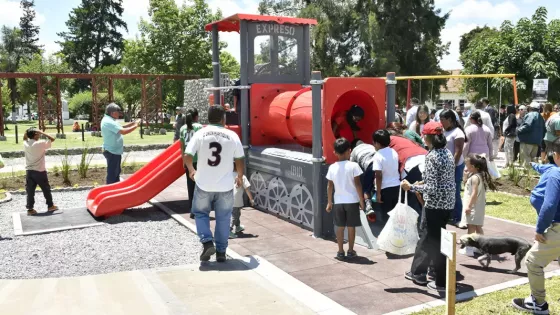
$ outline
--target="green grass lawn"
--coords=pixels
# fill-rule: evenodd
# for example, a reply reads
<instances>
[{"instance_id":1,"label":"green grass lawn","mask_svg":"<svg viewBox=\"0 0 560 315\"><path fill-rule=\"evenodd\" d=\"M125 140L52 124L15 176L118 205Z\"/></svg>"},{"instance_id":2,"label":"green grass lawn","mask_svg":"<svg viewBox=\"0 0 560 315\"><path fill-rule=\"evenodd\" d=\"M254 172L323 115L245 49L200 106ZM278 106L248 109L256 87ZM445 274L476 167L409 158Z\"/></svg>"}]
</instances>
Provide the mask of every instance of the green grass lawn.
<instances>
[{"instance_id":1,"label":"green grass lawn","mask_svg":"<svg viewBox=\"0 0 560 315\"><path fill-rule=\"evenodd\" d=\"M72 125L68 126L64 126L64 132L66 135L67 139L58 139L54 142L52 147L61 149L66 147L69 148L73 148L84 147L86 144L90 147L97 147L102 145L102 137L92 137L89 132L85 132L85 143L81 137L81 132L72 132ZM9 130L4 131L8 141L0 142L0 152L15 151L22 150L23 132L30 127L37 127L38 122L26 123L18 124L19 145L15 143L15 132L13 123L8 125ZM171 143L173 139L173 133L168 131L166 135L154 135L144 136L144 140L140 136L139 128L133 132L124 136L124 141L125 145L138 145L161 144ZM56 129L47 129L46 132L54 137L56 133ZM85 122L83 120L80 124Z\"/></svg>"},{"instance_id":2,"label":"green grass lawn","mask_svg":"<svg viewBox=\"0 0 560 315\"><path fill-rule=\"evenodd\" d=\"M531 205L529 201L529 197L519 197L497 192L488 192L486 199L487 203L486 208L486 214L492 216L517 222L530 225L535 225L537 217L535 209Z\"/></svg>"},{"instance_id":3,"label":"green grass lawn","mask_svg":"<svg viewBox=\"0 0 560 315\"><path fill-rule=\"evenodd\" d=\"M456 314L488 314L501 315L528 314L518 311L510 306L513 298L527 297L530 293L529 284L524 285L508 289L487 294L469 301L457 304L456 307ZM550 310L550 314L560 314L560 303L558 299L560 295L560 277L554 277L546 280L546 288ZM442 306L429 309L420 312L412 313L418 315L430 315L445 314L445 307Z\"/></svg>"}]
</instances>

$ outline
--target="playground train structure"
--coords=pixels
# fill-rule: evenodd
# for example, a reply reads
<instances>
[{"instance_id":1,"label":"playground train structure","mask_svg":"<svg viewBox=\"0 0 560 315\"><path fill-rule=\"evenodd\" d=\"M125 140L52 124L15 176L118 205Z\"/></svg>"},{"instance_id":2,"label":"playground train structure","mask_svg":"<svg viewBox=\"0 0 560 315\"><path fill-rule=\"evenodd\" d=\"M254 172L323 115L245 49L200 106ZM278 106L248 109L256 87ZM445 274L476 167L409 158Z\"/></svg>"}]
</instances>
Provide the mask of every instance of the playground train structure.
<instances>
[{"instance_id":1,"label":"playground train structure","mask_svg":"<svg viewBox=\"0 0 560 315\"><path fill-rule=\"evenodd\" d=\"M355 103L365 111L364 122L356 136L368 144L372 142L371 134L386 125L386 117L394 117L395 84L394 73L388 74L388 78L321 78L320 72L311 72L310 26L317 24L316 20L273 16L238 14L207 25L206 30L212 32L213 48L213 87L205 89L212 92L211 103L220 103L222 92L232 88L220 86L219 44L219 32L238 32L240 36L240 78L235 87L234 102L235 113L228 113L226 125L240 135L246 154L246 172L257 209L273 213L312 230L317 237L332 236L334 228L332 216L325 211L327 184L325 177L329 165L336 161L333 146L335 138L331 125L336 115L347 110Z\"/></svg>"}]
</instances>

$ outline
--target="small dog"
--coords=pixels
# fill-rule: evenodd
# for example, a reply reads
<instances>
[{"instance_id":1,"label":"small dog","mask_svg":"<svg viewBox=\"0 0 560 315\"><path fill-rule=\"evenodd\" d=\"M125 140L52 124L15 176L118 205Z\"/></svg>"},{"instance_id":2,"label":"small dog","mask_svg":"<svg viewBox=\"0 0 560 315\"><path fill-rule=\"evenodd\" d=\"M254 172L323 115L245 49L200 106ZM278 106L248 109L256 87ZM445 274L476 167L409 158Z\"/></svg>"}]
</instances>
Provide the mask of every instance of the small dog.
<instances>
[{"instance_id":1,"label":"small dog","mask_svg":"<svg viewBox=\"0 0 560 315\"><path fill-rule=\"evenodd\" d=\"M460 237L461 248L469 246L479 249L482 254L477 260L486 269L489 267L492 255L497 255L507 253L511 253L511 255L515 255L515 268L508 273L516 273L521 267L521 262L529 250L533 245L523 239L515 237L500 237L486 236L475 234L468 234Z\"/></svg>"}]
</instances>

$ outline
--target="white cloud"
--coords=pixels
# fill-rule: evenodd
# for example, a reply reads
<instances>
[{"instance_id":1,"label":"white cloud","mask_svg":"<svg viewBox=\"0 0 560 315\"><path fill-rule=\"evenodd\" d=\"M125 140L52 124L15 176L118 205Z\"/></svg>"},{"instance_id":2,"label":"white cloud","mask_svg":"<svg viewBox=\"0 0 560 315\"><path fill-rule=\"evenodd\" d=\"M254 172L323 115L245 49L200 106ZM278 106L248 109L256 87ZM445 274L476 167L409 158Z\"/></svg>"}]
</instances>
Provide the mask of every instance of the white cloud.
<instances>
[{"instance_id":1,"label":"white cloud","mask_svg":"<svg viewBox=\"0 0 560 315\"><path fill-rule=\"evenodd\" d=\"M452 26L447 27L443 30L441 34L442 42L446 43L450 41L449 55L445 56L440 62L440 66L442 69L449 70L459 69L463 67L459 61L460 54L459 53L459 46L460 40L462 35L468 32L477 27L477 24L472 23L470 24L459 23Z\"/></svg>"},{"instance_id":2,"label":"white cloud","mask_svg":"<svg viewBox=\"0 0 560 315\"><path fill-rule=\"evenodd\" d=\"M495 4L485 0L465 0L453 8L450 19L465 19L484 20L488 21L512 19L518 16L521 12L517 5L510 0Z\"/></svg>"},{"instance_id":3,"label":"white cloud","mask_svg":"<svg viewBox=\"0 0 560 315\"><path fill-rule=\"evenodd\" d=\"M20 1L8 0L0 0L0 24L14 27L12 26L18 26L20 18L23 12L20 6ZM45 16L36 11L36 15L35 24L40 25L45 22Z\"/></svg>"}]
</instances>

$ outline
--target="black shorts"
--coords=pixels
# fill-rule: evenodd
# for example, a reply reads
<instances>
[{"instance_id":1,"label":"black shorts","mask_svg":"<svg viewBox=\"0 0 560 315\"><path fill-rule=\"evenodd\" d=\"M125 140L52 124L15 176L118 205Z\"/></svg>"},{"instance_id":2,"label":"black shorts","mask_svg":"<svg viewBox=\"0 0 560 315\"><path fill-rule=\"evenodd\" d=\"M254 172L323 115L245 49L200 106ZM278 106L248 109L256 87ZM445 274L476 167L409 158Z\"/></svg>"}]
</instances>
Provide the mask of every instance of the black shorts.
<instances>
[{"instance_id":1,"label":"black shorts","mask_svg":"<svg viewBox=\"0 0 560 315\"><path fill-rule=\"evenodd\" d=\"M335 204L333 205L335 225L339 227L357 227L361 226L359 203L354 203L350 204Z\"/></svg>"}]
</instances>

